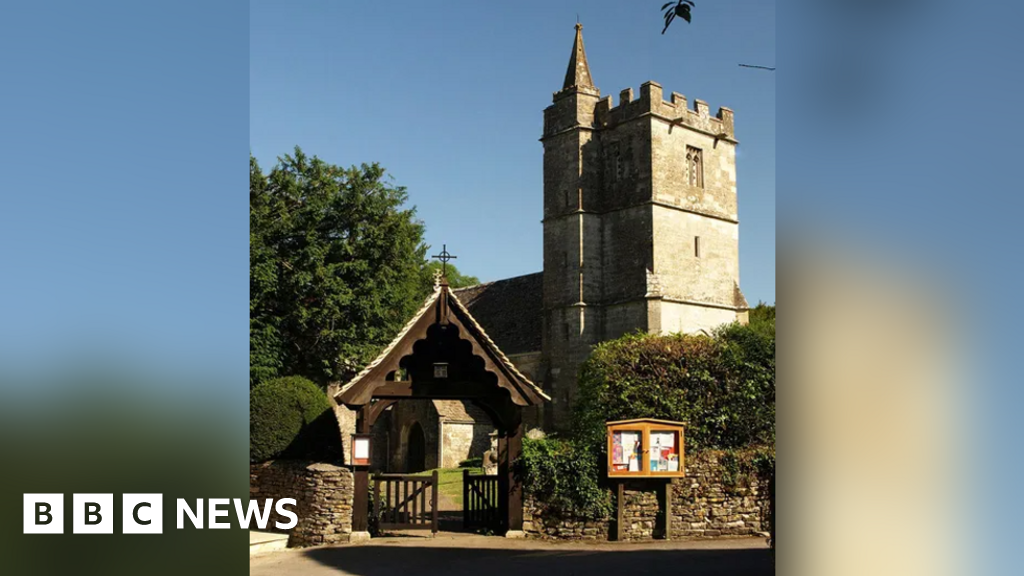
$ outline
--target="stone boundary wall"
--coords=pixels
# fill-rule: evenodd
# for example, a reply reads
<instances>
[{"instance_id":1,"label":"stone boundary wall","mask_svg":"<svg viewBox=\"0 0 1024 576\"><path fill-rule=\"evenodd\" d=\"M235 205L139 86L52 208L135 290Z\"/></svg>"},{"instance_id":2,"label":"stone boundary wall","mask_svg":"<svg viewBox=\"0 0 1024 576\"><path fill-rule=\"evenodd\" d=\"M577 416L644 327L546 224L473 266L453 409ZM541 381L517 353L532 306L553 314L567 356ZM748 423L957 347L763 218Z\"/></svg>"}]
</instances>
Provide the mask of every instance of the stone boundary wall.
<instances>
[{"instance_id":1,"label":"stone boundary wall","mask_svg":"<svg viewBox=\"0 0 1024 576\"><path fill-rule=\"evenodd\" d=\"M352 531L352 507L354 496L353 474L350 469L329 464L282 460L250 465L250 500L257 500L262 510L266 499L294 498L297 503L295 510L299 522L290 532L288 547L301 547L348 542ZM289 521L272 510L268 526L271 531L276 522L285 522Z\"/></svg>"},{"instance_id":2,"label":"stone boundary wall","mask_svg":"<svg viewBox=\"0 0 1024 576\"><path fill-rule=\"evenodd\" d=\"M769 499L768 488L759 486L758 478L748 475L733 477L720 463L721 453L709 452L686 458L687 476L670 480L671 512L669 516L670 538L708 538L758 535L768 527ZM665 538L664 505L667 480L652 479L643 481L627 480L624 491L625 500L623 541L639 541ZM546 507L528 494L524 500L524 531L528 536L550 539L581 540L607 540L615 537L615 518L592 520L561 514Z\"/></svg>"}]
</instances>

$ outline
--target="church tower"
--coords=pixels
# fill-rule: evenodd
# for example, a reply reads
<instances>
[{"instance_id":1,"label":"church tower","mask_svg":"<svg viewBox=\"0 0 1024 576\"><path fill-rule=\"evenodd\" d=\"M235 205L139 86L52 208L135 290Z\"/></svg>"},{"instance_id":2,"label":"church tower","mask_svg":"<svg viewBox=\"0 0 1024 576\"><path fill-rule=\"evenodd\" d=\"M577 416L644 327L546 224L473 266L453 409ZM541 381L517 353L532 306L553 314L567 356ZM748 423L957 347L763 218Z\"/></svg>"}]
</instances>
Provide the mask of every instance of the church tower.
<instances>
[{"instance_id":1,"label":"church tower","mask_svg":"<svg viewBox=\"0 0 1024 576\"><path fill-rule=\"evenodd\" d=\"M670 101L663 101L662 86L652 81L641 85L638 99L631 89L622 90L617 107L594 86L585 52L581 25L577 23L573 48L562 89L553 94L553 102L544 112L544 210L542 367L546 392L553 398L553 405L545 409L544 424L547 429L563 429L568 423L569 409L576 392L576 372L595 344L639 329L654 333L697 332L735 321L746 322L747 304L739 288L737 199L733 111L723 107L712 117L707 103L696 99L691 109L684 96L672 92Z\"/></svg>"}]
</instances>

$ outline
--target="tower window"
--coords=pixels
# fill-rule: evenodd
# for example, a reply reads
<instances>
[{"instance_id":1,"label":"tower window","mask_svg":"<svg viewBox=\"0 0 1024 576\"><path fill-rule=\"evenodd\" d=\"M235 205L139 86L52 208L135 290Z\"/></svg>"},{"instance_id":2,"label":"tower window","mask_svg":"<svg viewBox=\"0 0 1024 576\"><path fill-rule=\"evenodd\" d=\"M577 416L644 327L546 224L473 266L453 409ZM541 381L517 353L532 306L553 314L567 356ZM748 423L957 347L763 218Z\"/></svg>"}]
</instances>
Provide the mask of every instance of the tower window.
<instances>
[{"instance_id":1,"label":"tower window","mask_svg":"<svg viewBox=\"0 0 1024 576\"><path fill-rule=\"evenodd\" d=\"M700 249L700 237L695 235L694 240L694 256L698 258L701 256Z\"/></svg>"},{"instance_id":2,"label":"tower window","mask_svg":"<svg viewBox=\"0 0 1024 576\"><path fill-rule=\"evenodd\" d=\"M609 145L606 168L608 171L608 177L611 182L616 182L621 179L622 165L622 161L618 142L614 142Z\"/></svg>"},{"instance_id":3,"label":"tower window","mask_svg":"<svg viewBox=\"0 0 1024 576\"><path fill-rule=\"evenodd\" d=\"M570 337L570 327L568 323L563 323L563 335L565 340L568 341Z\"/></svg>"},{"instance_id":4,"label":"tower window","mask_svg":"<svg viewBox=\"0 0 1024 576\"><path fill-rule=\"evenodd\" d=\"M687 146L687 174L689 185L692 187L703 188L704 184L703 177L703 165L702 150L698 148Z\"/></svg>"},{"instance_id":5,"label":"tower window","mask_svg":"<svg viewBox=\"0 0 1024 576\"><path fill-rule=\"evenodd\" d=\"M570 192L569 190L565 190L565 204L567 207L571 206Z\"/></svg>"}]
</instances>

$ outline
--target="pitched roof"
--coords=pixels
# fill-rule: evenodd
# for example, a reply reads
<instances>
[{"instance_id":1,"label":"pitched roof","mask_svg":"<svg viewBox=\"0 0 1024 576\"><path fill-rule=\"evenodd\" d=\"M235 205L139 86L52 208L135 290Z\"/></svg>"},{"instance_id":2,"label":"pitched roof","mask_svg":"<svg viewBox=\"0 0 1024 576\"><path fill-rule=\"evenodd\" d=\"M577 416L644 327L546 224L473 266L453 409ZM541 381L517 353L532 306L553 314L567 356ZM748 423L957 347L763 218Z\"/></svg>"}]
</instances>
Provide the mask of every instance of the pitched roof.
<instances>
[{"instance_id":1,"label":"pitched roof","mask_svg":"<svg viewBox=\"0 0 1024 576\"><path fill-rule=\"evenodd\" d=\"M515 394L522 394L526 403L551 400L544 392L517 369L450 288L444 283L435 288L424 304L376 359L368 365L363 370L335 392L335 398L342 399L345 395L360 394L352 390L358 386L374 385L384 379L378 376L369 377L384 365L396 365L406 349L411 350L413 341L426 337L426 329L443 316L464 325L468 332L465 337L474 339L485 355L490 356L494 363L489 365L500 373L498 382Z\"/></svg>"},{"instance_id":2,"label":"pitched roof","mask_svg":"<svg viewBox=\"0 0 1024 576\"><path fill-rule=\"evenodd\" d=\"M517 354L540 351L542 344L542 315L543 273L536 273L454 290L459 299L505 354Z\"/></svg>"},{"instance_id":3,"label":"pitched roof","mask_svg":"<svg viewBox=\"0 0 1024 576\"><path fill-rule=\"evenodd\" d=\"M427 299L424 304L413 316L398 334L380 354L369 364L348 382L337 390L335 397L339 396L349 389L355 384L363 379L386 359L411 330L422 316L434 306L441 292L436 288Z\"/></svg>"},{"instance_id":4,"label":"pitched roof","mask_svg":"<svg viewBox=\"0 0 1024 576\"><path fill-rule=\"evenodd\" d=\"M450 422L465 423L475 423L488 424L492 422L491 418L480 408L471 402L458 400L434 400L433 404L440 418Z\"/></svg>"}]
</instances>

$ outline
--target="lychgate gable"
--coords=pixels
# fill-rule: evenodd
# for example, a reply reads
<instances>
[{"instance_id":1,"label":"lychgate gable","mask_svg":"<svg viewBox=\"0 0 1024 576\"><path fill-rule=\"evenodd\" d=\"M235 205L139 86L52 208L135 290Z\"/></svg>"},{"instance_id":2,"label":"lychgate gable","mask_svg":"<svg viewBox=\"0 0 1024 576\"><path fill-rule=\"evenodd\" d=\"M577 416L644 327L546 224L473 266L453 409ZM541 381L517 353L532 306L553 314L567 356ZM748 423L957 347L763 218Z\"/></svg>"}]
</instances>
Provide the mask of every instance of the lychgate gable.
<instances>
[{"instance_id":1,"label":"lychgate gable","mask_svg":"<svg viewBox=\"0 0 1024 576\"><path fill-rule=\"evenodd\" d=\"M515 406L534 406L550 398L515 367L493 341L451 290L446 282L442 281L421 308L383 352L361 372L339 389L335 396L337 401L353 408L367 404L372 399L430 398L435 399L469 399L502 398L505 393Z\"/></svg>"}]
</instances>

